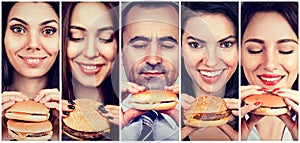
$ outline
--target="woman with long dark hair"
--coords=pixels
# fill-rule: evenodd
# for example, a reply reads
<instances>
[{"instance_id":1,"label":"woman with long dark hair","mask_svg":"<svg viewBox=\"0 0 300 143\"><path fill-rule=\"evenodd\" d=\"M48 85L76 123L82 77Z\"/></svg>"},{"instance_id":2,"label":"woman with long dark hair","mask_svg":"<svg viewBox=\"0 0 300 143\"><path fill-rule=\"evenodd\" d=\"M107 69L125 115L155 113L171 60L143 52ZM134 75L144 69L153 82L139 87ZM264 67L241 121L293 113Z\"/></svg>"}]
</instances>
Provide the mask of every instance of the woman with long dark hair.
<instances>
[{"instance_id":1,"label":"woman with long dark hair","mask_svg":"<svg viewBox=\"0 0 300 143\"><path fill-rule=\"evenodd\" d=\"M3 39L2 48L3 53L2 58L2 116L4 116L5 111L17 102L31 100L44 104L48 108L50 108L50 120L52 123L54 133L51 140L58 140L58 130L59 126L58 122L59 114L59 102L60 98L59 87L59 46L59 2L2 2L2 9L3 14L2 35ZM3 117L2 136L2 140L11 140L12 138L7 135L6 118Z\"/></svg>"},{"instance_id":2,"label":"woman with long dark hair","mask_svg":"<svg viewBox=\"0 0 300 143\"><path fill-rule=\"evenodd\" d=\"M64 19L63 24L63 47L62 51L63 63L63 82L63 103L62 101L63 118L67 117L75 108L73 100L78 99L89 99L97 101L103 104L105 106L99 108L99 113L108 118L111 123L110 134L106 134L104 140L118 140L119 134L119 105L118 107L119 102L117 94L118 92L118 68L114 68L118 66L117 54L118 52L118 3L108 2L99 3L93 2L63 2L63 15ZM63 135L63 140L71 140L67 136Z\"/></svg>"},{"instance_id":3,"label":"woman with long dark hair","mask_svg":"<svg viewBox=\"0 0 300 143\"><path fill-rule=\"evenodd\" d=\"M244 99L252 94L271 93L283 97L285 103L291 110L286 114L275 116L263 116L251 114L251 111L257 109L263 105L260 101L246 105L242 102L241 123L242 140L298 140L298 79L298 8L298 2L246 2L242 4L242 20L241 24L242 40L241 56L242 66L242 76L241 99Z\"/></svg>"},{"instance_id":4,"label":"woman with long dark hair","mask_svg":"<svg viewBox=\"0 0 300 143\"><path fill-rule=\"evenodd\" d=\"M238 3L234 2L183 2L182 13L182 79L182 94L181 98L182 104L182 108L185 110L190 109L192 104L196 101L195 98L203 96L215 96L223 99L226 103L227 108L232 109L233 118L226 124L216 127L204 127L200 129L186 125L182 129L182 140L237 140L238 138L238 112L238 72L237 68L238 64L238 18L237 11Z\"/></svg>"}]
</instances>

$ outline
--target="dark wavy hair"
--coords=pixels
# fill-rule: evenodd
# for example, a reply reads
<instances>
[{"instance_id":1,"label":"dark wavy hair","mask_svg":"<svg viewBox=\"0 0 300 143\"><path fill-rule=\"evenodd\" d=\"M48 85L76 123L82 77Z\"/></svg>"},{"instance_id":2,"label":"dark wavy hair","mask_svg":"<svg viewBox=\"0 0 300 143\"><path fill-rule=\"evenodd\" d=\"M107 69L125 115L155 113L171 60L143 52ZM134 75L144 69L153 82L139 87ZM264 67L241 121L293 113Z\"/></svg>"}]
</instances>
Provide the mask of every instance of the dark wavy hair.
<instances>
[{"instance_id":1,"label":"dark wavy hair","mask_svg":"<svg viewBox=\"0 0 300 143\"><path fill-rule=\"evenodd\" d=\"M298 39L298 3L296 2L244 2L243 4L242 2L241 21L241 33L242 33L241 37L243 37L245 31L249 23L255 14L259 12L276 12L283 16L287 21L291 27L293 31L297 36ZM247 85L249 84L244 74L243 70L242 68L241 75L241 85ZM298 80L299 76L297 74L297 78L295 82L293 83L292 88L294 90L298 90Z\"/></svg>"},{"instance_id":2,"label":"dark wavy hair","mask_svg":"<svg viewBox=\"0 0 300 143\"><path fill-rule=\"evenodd\" d=\"M238 37L238 2L182 2L182 18L181 22L182 28L182 35L185 31L184 30L187 22L190 18L201 15L212 14L221 14L228 18L234 25L236 37ZM239 86L238 81L238 68L237 68L234 73L226 84L226 89L224 98L234 98L238 99L239 98L238 93ZM186 93L192 96L195 96L194 91L191 85L193 82L186 70L183 57L182 56L181 67L181 87L182 93ZM227 124L229 124L236 130L238 130L238 119L236 116L236 120Z\"/></svg>"},{"instance_id":3,"label":"dark wavy hair","mask_svg":"<svg viewBox=\"0 0 300 143\"><path fill-rule=\"evenodd\" d=\"M4 39L7 25L7 19L12 7L18 2L2 2L2 54L2 91L4 91L11 85L13 80L12 81L13 76L12 75L14 67L11 65L7 56L7 54L5 51ZM59 89L59 56L57 56L55 61L54 63L48 72L48 80L46 88L55 88ZM56 13L59 18L59 2L43 2L41 3L46 3L50 5Z\"/></svg>"},{"instance_id":4,"label":"dark wavy hair","mask_svg":"<svg viewBox=\"0 0 300 143\"><path fill-rule=\"evenodd\" d=\"M72 14L73 11L75 7L79 2L63 2L62 5L63 10L62 12L63 16L62 43L62 63L63 67L65 67L62 72L62 78L63 82L62 87L63 87L62 94L63 99L68 100L74 100L75 98L72 80L74 80L72 74L70 70L70 66L68 62L67 52L67 48L69 37L69 29L70 21ZM115 61L115 63L111 75L108 76L97 88L99 93L105 93L105 96L100 97L105 105L108 104L119 105L118 90L119 92L119 71L118 67L119 63L118 56L116 56ZM116 39L117 42L119 38L119 34L118 28L119 24L118 15L118 8L114 8L117 7L119 3L117 2L102 2L109 10L110 8L109 12L113 21L115 33L113 34ZM104 94L100 94L98 95L102 95Z\"/></svg>"}]
</instances>

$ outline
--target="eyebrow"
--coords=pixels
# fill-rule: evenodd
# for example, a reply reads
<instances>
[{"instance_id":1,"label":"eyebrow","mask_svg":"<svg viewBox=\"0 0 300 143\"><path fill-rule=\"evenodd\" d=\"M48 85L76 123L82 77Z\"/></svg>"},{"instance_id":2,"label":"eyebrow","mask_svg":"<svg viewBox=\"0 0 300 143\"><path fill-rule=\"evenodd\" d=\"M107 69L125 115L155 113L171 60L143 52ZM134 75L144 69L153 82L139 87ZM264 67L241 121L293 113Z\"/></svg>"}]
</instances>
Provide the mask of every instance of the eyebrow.
<instances>
[{"instance_id":1,"label":"eyebrow","mask_svg":"<svg viewBox=\"0 0 300 143\"><path fill-rule=\"evenodd\" d=\"M252 38L247 40L243 43L245 43L252 42L262 44L264 43L264 41L260 39L254 38Z\"/></svg>"},{"instance_id":2,"label":"eyebrow","mask_svg":"<svg viewBox=\"0 0 300 143\"><path fill-rule=\"evenodd\" d=\"M111 27L106 27L100 28L97 30L97 34L98 33L105 31L114 31L114 28L110 26Z\"/></svg>"},{"instance_id":3,"label":"eyebrow","mask_svg":"<svg viewBox=\"0 0 300 143\"><path fill-rule=\"evenodd\" d=\"M172 42L176 44L178 44L178 41L174 38L170 36L166 36L164 37L160 37L158 40L161 42L168 41Z\"/></svg>"},{"instance_id":4,"label":"eyebrow","mask_svg":"<svg viewBox=\"0 0 300 143\"><path fill-rule=\"evenodd\" d=\"M69 25L69 29L76 29L82 31L86 31L86 29L82 27L78 26L71 25L70 27Z\"/></svg>"},{"instance_id":5,"label":"eyebrow","mask_svg":"<svg viewBox=\"0 0 300 143\"><path fill-rule=\"evenodd\" d=\"M228 36L218 41L220 43L232 38L236 39L236 36L232 35Z\"/></svg>"},{"instance_id":6,"label":"eyebrow","mask_svg":"<svg viewBox=\"0 0 300 143\"><path fill-rule=\"evenodd\" d=\"M189 36L186 38L189 39L195 40L201 43L205 43L207 42L203 40L195 37Z\"/></svg>"},{"instance_id":7,"label":"eyebrow","mask_svg":"<svg viewBox=\"0 0 300 143\"><path fill-rule=\"evenodd\" d=\"M277 41L278 44L290 42L294 42L294 43L298 44L298 42L296 40L292 39L282 39Z\"/></svg>"},{"instance_id":8,"label":"eyebrow","mask_svg":"<svg viewBox=\"0 0 300 143\"><path fill-rule=\"evenodd\" d=\"M9 21L9 22L12 21L17 21L25 25L28 25L28 23L23 20L19 18L13 17L15 18L11 18Z\"/></svg>"},{"instance_id":9,"label":"eyebrow","mask_svg":"<svg viewBox=\"0 0 300 143\"><path fill-rule=\"evenodd\" d=\"M23 20L19 18L13 17L15 18L10 19L10 21L13 21L14 20L19 22L25 25L28 25L28 23ZM49 20L45 21L40 24L42 27L42 25L46 25L53 22L55 23L59 23L57 21L53 19L54 20Z\"/></svg>"},{"instance_id":10,"label":"eyebrow","mask_svg":"<svg viewBox=\"0 0 300 143\"><path fill-rule=\"evenodd\" d=\"M131 43L131 44L137 41L144 41L148 42L151 41L150 38L149 38L142 36L137 36L133 37L132 39L130 39L129 43Z\"/></svg>"},{"instance_id":11,"label":"eyebrow","mask_svg":"<svg viewBox=\"0 0 300 143\"><path fill-rule=\"evenodd\" d=\"M53 22L58 24L58 22L56 20L52 19L53 20L48 20L41 23L40 25L43 26L41 25L46 25Z\"/></svg>"}]
</instances>

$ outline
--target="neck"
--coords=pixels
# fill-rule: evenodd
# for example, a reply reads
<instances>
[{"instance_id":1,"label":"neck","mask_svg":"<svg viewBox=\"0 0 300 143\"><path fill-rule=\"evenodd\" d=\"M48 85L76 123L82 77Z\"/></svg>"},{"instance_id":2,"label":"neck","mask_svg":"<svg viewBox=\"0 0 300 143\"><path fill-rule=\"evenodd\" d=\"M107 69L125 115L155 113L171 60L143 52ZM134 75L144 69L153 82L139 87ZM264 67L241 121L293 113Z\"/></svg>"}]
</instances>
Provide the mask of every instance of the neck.
<instances>
[{"instance_id":1,"label":"neck","mask_svg":"<svg viewBox=\"0 0 300 143\"><path fill-rule=\"evenodd\" d=\"M47 86L48 77L46 75L41 77L35 78L31 78L25 77L19 74L18 72L14 71L13 72L13 78L12 85L8 88L13 91L17 91L21 92L27 96L31 99L38 94L39 91L43 89Z\"/></svg>"},{"instance_id":2,"label":"neck","mask_svg":"<svg viewBox=\"0 0 300 143\"><path fill-rule=\"evenodd\" d=\"M224 86L217 91L215 92L209 92L205 91L197 85L194 83L193 84L193 88L195 96L194 94L195 98L196 97L208 95L210 96L214 96L222 98L224 98L226 90L226 86Z\"/></svg>"},{"instance_id":3,"label":"neck","mask_svg":"<svg viewBox=\"0 0 300 143\"><path fill-rule=\"evenodd\" d=\"M85 86L78 82L79 81L74 80L74 90L75 98L78 99L90 99L95 100L101 102L102 102L101 96L102 92L101 94L97 87L93 87Z\"/></svg>"}]
</instances>

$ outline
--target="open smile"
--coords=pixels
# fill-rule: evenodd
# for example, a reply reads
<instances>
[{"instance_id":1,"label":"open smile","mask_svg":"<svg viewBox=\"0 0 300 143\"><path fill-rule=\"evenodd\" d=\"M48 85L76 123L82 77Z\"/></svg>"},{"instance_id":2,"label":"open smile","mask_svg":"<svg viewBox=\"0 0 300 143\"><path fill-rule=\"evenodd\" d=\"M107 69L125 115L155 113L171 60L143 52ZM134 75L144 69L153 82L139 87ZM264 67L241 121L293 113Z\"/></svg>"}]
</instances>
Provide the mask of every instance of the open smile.
<instances>
[{"instance_id":1,"label":"open smile","mask_svg":"<svg viewBox=\"0 0 300 143\"><path fill-rule=\"evenodd\" d=\"M86 74L96 74L100 72L102 68L105 64L91 64L81 63L77 62L78 65L81 71Z\"/></svg>"},{"instance_id":2,"label":"open smile","mask_svg":"<svg viewBox=\"0 0 300 143\"><path fill-rule=\"evenodd\" d=\"M45 58L46 60L46 57L27 57L19 56L23 61L24 63L30 66L37 66L42 63Z\"/></svg>"},{"instance_id":3,"label":"open smile","mask_svg":"<svg viewBox=\"0 0 300 143\"><path fill-rule=\"evenodd\" d=\"M222 69L218 70L198 70L198 71L200 74L203 80L208 83L212 83L218 80L221 76L221 75L225 70L226 69Z\"/></svg>"},{"instance_id":4,"label":"open smile","mask_svg":"<svg viewBox=\"0 0 300 143\"><path fill-rule=\"evenodd\" d=\"M257 76L262 82L264 84L268 86L273 86L280 82L285 76L283 75L265 74L260 74L262 75L257 75Z\"/></svg>"}]
</instances>

